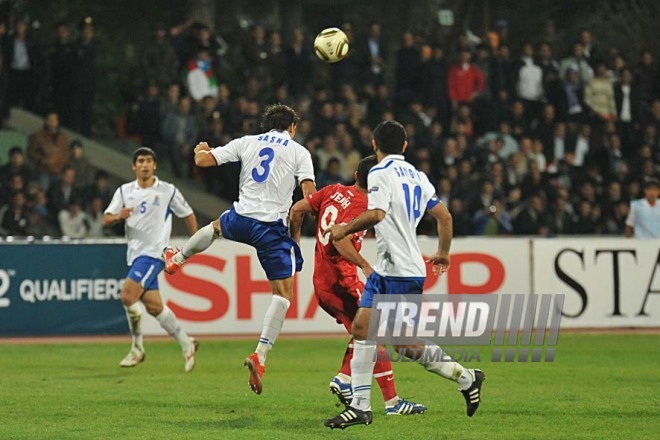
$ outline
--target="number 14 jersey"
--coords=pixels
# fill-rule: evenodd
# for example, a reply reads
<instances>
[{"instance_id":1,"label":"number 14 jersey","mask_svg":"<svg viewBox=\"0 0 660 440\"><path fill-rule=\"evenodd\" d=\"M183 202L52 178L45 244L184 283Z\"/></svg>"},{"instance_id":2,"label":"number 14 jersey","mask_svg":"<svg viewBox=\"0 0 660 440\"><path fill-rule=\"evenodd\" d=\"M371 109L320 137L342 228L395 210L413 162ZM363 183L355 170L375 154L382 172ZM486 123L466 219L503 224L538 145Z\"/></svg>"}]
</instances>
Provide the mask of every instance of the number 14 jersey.
<instances>
[{"instance_id":1,"label":"number 14 jersey","mask_svg":"<svg viewBox=\"0 0 660 440\"><path fill-rule=\"evenodd\" d=\"M226 146L214 148L211 152L218 166L228 162L241 162L239 199L234 204L234 209L239 214L263 222L272 222L281 220L286 224L297 177L298 184L306 180L314 181L314 172L310 152L292 139L287 131L272 130L266 133L241 137L230 142Z\"/></svg>"},{"instance_id":2,"label":"number 14 jersey","mask_svg":"<svg viewBox=\"0 0 660 440\"><path fill-rule=\"evenodd\" d=\"M385 218L375 226L377 243L378 261L374 269L379 275L387 277L426 277L425 263L416 239L416 229L425 211L437 205L440 201L426 175L407 162L402 155L387 155L377 166L371 168L368 178L368 209L380 209L386 213Z\"/></svg>"}]
</instances>

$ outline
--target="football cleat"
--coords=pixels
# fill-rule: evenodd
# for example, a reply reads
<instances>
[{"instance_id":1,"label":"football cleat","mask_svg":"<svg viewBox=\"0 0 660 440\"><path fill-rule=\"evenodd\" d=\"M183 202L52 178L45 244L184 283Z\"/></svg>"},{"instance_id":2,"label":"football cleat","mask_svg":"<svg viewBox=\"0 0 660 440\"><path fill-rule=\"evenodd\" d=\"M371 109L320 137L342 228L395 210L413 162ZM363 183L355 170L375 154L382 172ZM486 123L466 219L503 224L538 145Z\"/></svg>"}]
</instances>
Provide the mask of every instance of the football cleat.
<instances>
[{"instance_id":1,"label":"football cleat","mask_svg":"<svg viewBox=\"0 0 660 440\"><path fill-rule=\"evenodd\" d=\"M250 373L249 381L249 385L253 392L259 395L262 391L262 378L265 372L265 367L259 362L258 353L253 353L245 360L244 365L249 369Z\"/></svg>"},{"instance_id":2,"label":"football cleat","mask_svg":"<svg viewBox=\"0 0 660 440\"><path fill-rule=\"evenodd\" d=\"M353 396L351 384L349 383L342 382L339 378L335 376L330 383L329 386L330 391L339 399L340 403L346 406L350 405Z\"/></svg>"},{"instance_id":3,"label":"football cleat","mask_svg":"<svg viewBox=\"0 0 660 440\"><path fill-rule=\"evenodd\" d=\"M372 411L362 411L349 406L347 406L343 412L333 418L327 419L324 423L325 426L333 429L337 428L344 429L350 426L363 424L367 425L371 424L373 417Z\"/></svg>"},{"instance_id":4,"label":"football cleat","mask_svg":"<svg viewBox=\"0 0 660 440\"><path fill-rule=\"evenodd\" d=\"M179 252L178 248L168 246L163 250L162 257L165 261L165 266L164 270L166 273L171 275L175 273L180 269L180 265L173 261L173 256Z\"/></svg>"},{"instance_id":5,"label":"football cleat","mask_svg":"<svg viewBox=\"0 0 660 440\"><path fill-rule=\"evenodd\" d=\"M390 406L386 406L385 411L386 415L405 415L420 414L424 413L428 408L424 405L410 401L400 398L396 405Z\"/></svg>"},{"instance_id":6,"label":"football cleat","mask_svg":"<svg viewBox=\"0 0 660 440\"><path fill-rule=\"evenodd\" d=\"M186 373L192 371L194 367L196 362L195 357L199 347L199 343L195 338L190 338L190 344L188 348L184 354L184 370Z\"/></svg>"},{"instance_id":7,"label":"football cleat","mask_svg":"<svg viewBox=\"0 0 660 440\"><path fill-rule=\"evenodd\" d=\"M485 380L485 374L480 370L476 369L472 371L474 378L474 380L470 388L461 391L465 399L467 407L467 416L472 417L477 410L481 401L481 391L482 385Z\"/></svg>"},{"instance_id":8,"label":"football cleat","mask_svg":"<svg viewBox=\"0 0 660 440\"><path fill-rule=\"evenodd\" d=\"M133 367L142 362L143 362L146 356L145 352L135 347L133 347L129 352L122 360L119 365L122 367Z\"/></svg>"}]
</instances>

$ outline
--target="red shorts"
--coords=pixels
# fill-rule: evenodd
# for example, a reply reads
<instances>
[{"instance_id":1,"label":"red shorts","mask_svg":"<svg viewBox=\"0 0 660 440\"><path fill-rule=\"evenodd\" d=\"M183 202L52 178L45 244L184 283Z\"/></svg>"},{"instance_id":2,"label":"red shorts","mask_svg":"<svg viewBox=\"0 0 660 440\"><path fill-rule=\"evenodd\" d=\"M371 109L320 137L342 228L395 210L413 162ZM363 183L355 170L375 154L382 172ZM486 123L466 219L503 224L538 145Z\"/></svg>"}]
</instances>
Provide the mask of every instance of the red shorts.
<instances>
[{"instance_id":1,"label":"red shorts","mask_svg":"<svg viewBox=\"0 0 660 440\"><path fill-rule=\"evenodd\" d=\"M331 316L336 319L337 323L344 325L348 333L351 334L351 324L356 315L359 305L360 297L364 289L364 283L358 282L348 289L336 283L331 285L325 285L315 288L315 294L320 307Z\"/></svg>"}]
</instances>

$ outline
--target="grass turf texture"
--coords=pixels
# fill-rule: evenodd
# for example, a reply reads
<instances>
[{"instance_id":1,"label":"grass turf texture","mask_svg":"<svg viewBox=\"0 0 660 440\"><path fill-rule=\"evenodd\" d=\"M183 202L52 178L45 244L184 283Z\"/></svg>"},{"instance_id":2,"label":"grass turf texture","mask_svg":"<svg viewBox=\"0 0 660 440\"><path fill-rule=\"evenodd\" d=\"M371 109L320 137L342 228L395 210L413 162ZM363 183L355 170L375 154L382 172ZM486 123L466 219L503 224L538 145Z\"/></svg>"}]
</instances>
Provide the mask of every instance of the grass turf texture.
<instances>
[{"instance_id":1,"label":"grass turf texture","mask_svg":"<svg viewBox=\"0 0 660 440\"><path fill-rule=\"evenodd\" d=\"M340 364L346 341L342 339L316 340L281 339L269 357L262 395L256 396L249 390L247 369L241 363L254 347L253 341L202 341L196 371L185 375L179 349L175 342L146 341L147 361L130 370L117 367L129 344L0 345L0 439L207 439L302 439L325 438L368 439L433 438L437 439L584 438L657 438L660 427L660 343L657 335L596 335L570 334L560 336L555 363L493 363L487 361L490 351L480 350L483 362L479 365L487 374L481 407L473 418L466 417L464 401L455 384L424 371L420 366L407 363L394 365L399 394L429 406L425 415L386 418L379 389L374 381L373 399L374 424L332 431L323 426L323 420L340 412L326 386Z\"/></svg>"}]
</instances>

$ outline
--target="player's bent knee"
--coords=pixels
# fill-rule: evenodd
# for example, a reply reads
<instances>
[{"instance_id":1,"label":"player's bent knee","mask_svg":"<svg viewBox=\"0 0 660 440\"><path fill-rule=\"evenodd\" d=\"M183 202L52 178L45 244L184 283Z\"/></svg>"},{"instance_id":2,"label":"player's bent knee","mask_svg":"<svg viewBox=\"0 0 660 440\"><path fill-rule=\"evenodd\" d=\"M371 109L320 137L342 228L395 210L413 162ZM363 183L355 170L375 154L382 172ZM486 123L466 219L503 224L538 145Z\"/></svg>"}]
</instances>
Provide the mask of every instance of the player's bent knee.
<instances>
[{"instance_id":1,"label":"player's bent knee","mask_svg":"<svg viewBox=\"0 0 660 440\"><path fill-rule=\"evenodd\" d=\"M222 233L219 219L216 219L211 223L214 231L214 234L218 237L222 237Z\"/></svg>"},{"instance_id":2,"label":"player's bent knee","mask_svg":"<svg viewBox=\"0 0 660 440\"><path fill-rule=\"evenodd\" d=\"M155 317L161 314L163 310L163 305L161 304L146 304L145 307L147 311L150 315Z\"/></svg>"},{"instance_id":3,"label":"player's bent knee","mask_svg":"<svg viewBox=\"0 0 660 440\"><path fill-rule=\"evenodd\" d=\"M130 279L126 279L123 286L120 296L123 306L130 306L138 301L143 290L142 286L138 283Z\"/></svg>"}]
</instances>

